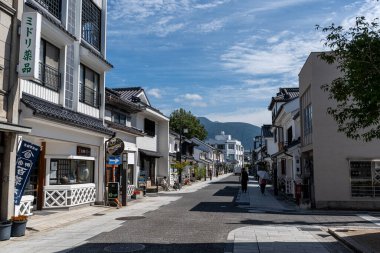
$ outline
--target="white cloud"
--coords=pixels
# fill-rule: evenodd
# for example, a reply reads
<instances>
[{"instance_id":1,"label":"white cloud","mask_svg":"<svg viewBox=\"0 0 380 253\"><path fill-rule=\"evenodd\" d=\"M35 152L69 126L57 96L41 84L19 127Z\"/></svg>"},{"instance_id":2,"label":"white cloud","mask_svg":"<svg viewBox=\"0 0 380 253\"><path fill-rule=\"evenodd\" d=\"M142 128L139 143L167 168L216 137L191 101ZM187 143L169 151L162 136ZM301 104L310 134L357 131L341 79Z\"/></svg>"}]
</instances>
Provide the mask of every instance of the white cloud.
<instances>
[{"instance_id":1,"label":"white cloud","mask_svg":"<svg viewBox=\"0 0 380 253\"><path fill-rule=\"evenodd\" d=\"M216 0L218 1L209 2L211 3L199 4L195 4L193 7L196 9L205 9L214 8L220 5L230 2L230 0Z\"/></svg>"},{"instance_id":2,"label":"white cloud","mask_svg":"<svg viewBox=\"0 0 380 253\"><path fill-rule=\"evenodd\" d=\"M197 31L203 33L205 33L217 31L223 28L224 22L223 20L214 20L208 23L200 24L199 23Z\"/></svg>"},{"instance_id":3,"label":"white cloud","mask_svg":"<svg viewBox=\"0 0 380 253\"><path fill-rule=\"evenodd\" d=\"M161 93L159 89L154 88L152 89L148 89L147 94L156 98L160 98L162 97Z\"/></svg>"},{"instance_id":4,"label":"white cloud","mask_svg":"<svg viewBox=\"0 0 380 253\"><path fill-rule=\"evenodd\" d=\"M184 95L183 98L187 100L194 100L198 101L202 100L202 96L198 95L200 94L194 94L188 93Z\"/></svg>"},{"instance_id":5,"label":"white cloud","mask_svg":"<svg viewBox=\"0 0 380 253\"><path fill-rule=\"evenodd\" d=\"M244 122L252 124L260 127L264 124L270 124L271 122L271 115L270 110L269 112L267 108L245 108L241 109L237 109L236 111L229 112L213 113L207 114L204 116L213 121L226 122Z\"/></svg>"},{"instance_id":6,"label":"white cloud","mask_svg":"<svg viewBox=\"0 0 380 253\"><path fill-rule=\"evenodd\" d=\"M360 7L356 1L354 4L348 5L345 7L348 8L356 9L352 16L345 18L342 22L342 27L347 28L355 25L355 20L357 16L365 16L367 21L372 21L376 18L380 18L380 6L379 2L372 0L366 0Z\"/></svg>"},{"instance_id":7,"label":"white cloud","mask_svg":"<svg viewBox=\"0 0 380 253\"><path fill-rule=\"evenodd\" d=\"M292 33L288 33L280 32L276 38L272 40L272 44L265 44L265 39L264 35L260 40L256 36L245 41L237 43L221 56L222 65L226 68L239 73L254 75L258 75L265 74L269 75L291 73L295 76L298 74L308 55L313 51L319 51L323 49L322 44L320 41L320 34L315 33L300 35L296 35Z\"/></svg>"}]
</instances>

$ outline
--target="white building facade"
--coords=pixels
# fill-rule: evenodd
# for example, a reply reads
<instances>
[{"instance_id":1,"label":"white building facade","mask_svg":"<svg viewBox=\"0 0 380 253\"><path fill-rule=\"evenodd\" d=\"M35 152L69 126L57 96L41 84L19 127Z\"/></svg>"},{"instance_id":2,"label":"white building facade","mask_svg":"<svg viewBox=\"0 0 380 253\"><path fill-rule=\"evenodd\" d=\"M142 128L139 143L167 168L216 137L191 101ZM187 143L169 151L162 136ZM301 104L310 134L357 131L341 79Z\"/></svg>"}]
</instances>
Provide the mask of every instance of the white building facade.
<instances>
[{"instance_id":1,"label":"white building facade","mask_svg":"<svg viewBox=\"0 0 380 253\"><path fill-rule=\"evenodd\" d=\"M113 67L106 59L106 26L107 0L88 0L76 1L72 0L52 1L25 1L21 27L21 36L19 74L21 88L20 97L20 123L32 129L30 135L22 135L22 139L41 147L39 162L31 176L26 191L37 199L37 209L69 207L97 202L104 203L106 189L104 179L105 164L104 157L105 151L104 147L105 143L114 133L104 125L105 97L105 73Z\"/></svg>"},{"instance_id":2,"label":"white building facade","mask_svg":"<svg viewBox=\"0 0 380 253\"><path fill-rule=\"evenodd\" d=\"M303 198L309 201L312 207L323 208L366 209L380 209L380 160L379 149L380 141L376 140L369 142L356 141L348 138L342 133L337 131L338 127L333 118L327 114L327 107L335 105L333 101L328 99L328 94L321 89L321 85L328 83L342 75L335 64L328 64L320 59L317 53L311 53L306 61L299 74L300 98L302 170L301 178L303 179Z\"/></svg>"},{"instance_id":3,"label":"white building facade","mask_svg":"<svg viewBox=\"0 0 380 253\"><path fill-rule=\"evenodd\" d=\"M235 173L236 174L240 174L241 170L241 169L244 165L244 148L239 140L233 139L232 139L231 135L226 135L224 131L222 131L220 135L216 135L214 139L208 139L206 142L212 146L218 149L223 151L224 155L224 158L226 162Z\"/></svg>"}]
</instances>

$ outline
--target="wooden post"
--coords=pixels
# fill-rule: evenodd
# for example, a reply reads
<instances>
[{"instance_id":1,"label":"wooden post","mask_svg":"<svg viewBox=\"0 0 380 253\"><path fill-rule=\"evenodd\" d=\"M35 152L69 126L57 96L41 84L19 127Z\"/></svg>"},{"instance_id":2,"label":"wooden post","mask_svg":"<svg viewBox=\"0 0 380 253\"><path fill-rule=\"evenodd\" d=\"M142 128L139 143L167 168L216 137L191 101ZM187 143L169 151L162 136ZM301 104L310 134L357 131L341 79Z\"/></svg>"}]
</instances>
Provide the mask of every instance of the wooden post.
<instances>
[{"instance_id":1,"label":"wooden post","mask_svg":"<svg viewBox=\"0 0 380 253\"><path fill-rule=\"evenodd\" d=\"M45 184L46 164L45 156L46 152L46 142L42 142L41 145L41 149L39 157L38 180L37 178L37 210L42 210L42 209L44 205L44 193L43 188Z\"/></svg>"}]
</instances>

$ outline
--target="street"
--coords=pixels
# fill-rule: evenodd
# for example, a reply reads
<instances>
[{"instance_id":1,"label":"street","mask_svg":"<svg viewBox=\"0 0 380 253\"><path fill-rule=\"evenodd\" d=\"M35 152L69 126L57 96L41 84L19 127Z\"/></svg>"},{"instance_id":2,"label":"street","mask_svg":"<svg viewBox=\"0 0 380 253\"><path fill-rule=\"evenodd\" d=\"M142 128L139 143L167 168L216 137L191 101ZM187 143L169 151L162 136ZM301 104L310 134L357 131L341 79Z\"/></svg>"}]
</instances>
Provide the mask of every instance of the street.
<instances>
[{"instance_id":1,"label":"street","mask_svg":"<svg viewBox=\"0 0 380 253\"><path fill-rule=\"evenodd\" d=\"M247 195L238 191L240 187L237 176L228 175L212 181L198 182L184 188L179 191L163 192L158 195L152 193L149 197L134 202L120 209L99 207L88 207L100 210L92 215L80 217L70 217L70 212L75 213L80 211L69 211L53 214L49 212L44 214L47 221L52 224L51 228L39 231L32 231L39 226L37 220L32 223L27 236L13 239L7 242L0 242L1 252L23 252L181 252L235 252L326 252L335 253L352 252L327 232L328 228L345 227L373 227L377 225L354 212L306 211L294 210L295 206L291 202L278 201L273 197L270 189L263 195L255 195L259 190L256 182L250 182ZM59 224L59 220L71 219L65 223ZM251 203L244 203L249 197ZM52 215L62 215L60 219ZM36 214L36 218L43 215Z\"/></svg>"},{"instance_id":2,"label":"street","mask_svg":"<svg viewBox=\"0 0 380 253\"><path fill-rule=\"evenodd\" d=\"M120 227L112 231L100 234L92 238L85 244L72 250L71 252L127 252L131 250L137 250L141 252L225 252L230 246L226 240L229 232L247 225L270 226L270 225L283 226L303 227L303 231L309 231L314 236L326 241L330 252L350 252L334 240L328 233L318 229L311 229L311 226L356 226L368 223L356 216L330 215L303 215L260 213L252 213L252 210L236 207L232 201L239 189L238 177L231 176L221 181L212 183L207 187L193 193L185 194L178 200L144 215L145 218L128 220Z\"/></svg>"}]
</instances>

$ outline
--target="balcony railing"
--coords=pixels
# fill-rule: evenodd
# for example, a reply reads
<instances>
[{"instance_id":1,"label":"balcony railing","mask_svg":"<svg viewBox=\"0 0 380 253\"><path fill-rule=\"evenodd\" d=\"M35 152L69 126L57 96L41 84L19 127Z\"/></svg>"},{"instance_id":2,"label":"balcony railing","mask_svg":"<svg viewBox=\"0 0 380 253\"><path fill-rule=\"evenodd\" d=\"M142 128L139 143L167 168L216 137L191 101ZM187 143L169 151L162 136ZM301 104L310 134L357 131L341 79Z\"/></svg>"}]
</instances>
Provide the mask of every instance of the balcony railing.
<instances>
[{"instance_id":1,"label":"balcony railing","mask_svg":"<svg viewBox=\"0 0 380 253\"><path fill-rule=\"evenodd\" d=\"M62 5L61 0L35 0L35 1L47 10L53 15L60 20L61 18L61 7Z\"/></svg>"},{"instance_id":2,"label":"balcony railing","mask_svg":"<svg viewBox=\"0 0 380 253\"><path fill-rule=\"evenodd\" d=\"M61 75L58 70L52 67L41 62L40 61L39 68L39 79L42 85L47 88L51 89L55 91L59 91L61 82Z\"/></svg>"},{"instance_id":3,"label":"balcony railing","mask_svg":"<svg viewBox=\"0 0 380 253\"><path fill-rule=\"evenodd\" d=\"M85 87L82 86L80 90L80 95L79 93L80 98L80 102L81 102L94 107L99 108L100 104L100 93L95 90L85 86Z\"/></svg>"}]
</instances>

